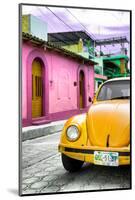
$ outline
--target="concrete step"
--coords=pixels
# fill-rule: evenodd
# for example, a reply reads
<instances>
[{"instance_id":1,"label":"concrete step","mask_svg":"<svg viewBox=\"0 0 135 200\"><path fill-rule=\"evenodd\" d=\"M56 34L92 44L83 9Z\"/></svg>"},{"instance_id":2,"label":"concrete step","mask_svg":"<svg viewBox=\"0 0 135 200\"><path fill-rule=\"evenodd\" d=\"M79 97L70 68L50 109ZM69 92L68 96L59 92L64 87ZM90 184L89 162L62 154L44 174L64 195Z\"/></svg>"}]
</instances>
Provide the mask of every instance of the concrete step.
<instances>
[{"instance_id":1,"label":"concrete step","mask_svg":"<svg viewBox=\"0 0 135 200\"><path fill-rule=\"evenodd\" d=\"M62 131L63 128L65 123L66 123L67 120L60 120L62 121L51 122L47 124L41 125L37 125L37 127L35 123L34 126L31 126L22 128L22 131L21 140L24 141L40 137L52 134L58 132Z\"/></svg>"},{"instance_id":2,"label":"concrete step","mask_svg":"<svg viewBox=\"0 0 135 200\"><path fill-rule=\"evenodd\" d=\"M32 125L39 125L46 124L51 122L51 120L42 119L38 119L40 120L32 121Z\"/></svg>"}]
</instances>

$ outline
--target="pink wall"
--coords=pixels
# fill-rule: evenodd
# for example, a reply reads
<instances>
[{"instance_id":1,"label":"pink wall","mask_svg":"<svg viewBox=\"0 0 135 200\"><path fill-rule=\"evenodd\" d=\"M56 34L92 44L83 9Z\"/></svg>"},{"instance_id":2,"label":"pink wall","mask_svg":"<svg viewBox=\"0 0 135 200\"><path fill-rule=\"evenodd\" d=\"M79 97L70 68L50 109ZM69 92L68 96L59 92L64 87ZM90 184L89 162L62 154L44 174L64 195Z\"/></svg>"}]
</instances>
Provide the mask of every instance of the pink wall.
<instances>
[{"instance_id":1,"label":"pink wall","mask_svg":"<svg viewBox=\"0 0 135 200\"><path fill-rule=\"evenodd\" d=\"M47 50L44 50L40 48L34 47L30 44L29 43L25 43L24 45L23 43L22 54L22 114L23 119L27 119L31 114L31 110L28 105L31 100L30 90L28 90L28 85L31 81L28 74L31 74L31 68L29 60L35 58L36 56L36 52L38 52L38 57L40 57L44 63L45 71L45 77L48 77L47 81L49 85L45 84L45 85L44 91L48 90L47 97L48 95L48 105L47 103L48 108L47 115L54 113L62 112L67 111L78 109L78 103L77 96L78 86L74 86L74 81L77 83L79 70L81 69L84 71L85 75L85 80L86 102L86 107L90 105L91 104L87 101L89 96L93 97L94 91L94 71L93 66L84 65L80 65L79 61L68 56L65 56L52 50L51 51ZM44 103L46 107L46 102L44 102Z\"/></svg>"},{"instance_id":2,"label":"pink wall","mask_svg":"<svg viewBox=\"0 0 135 200\"><path fill-rule=\"evenodd\" d=\"M75 62L66 57L62 57L62 56L56 53L55 53L48 56L48 54L46 54L48 63L49 63L51 59L52 62L48 65L52 67L49 68L49 80L52 81L52 84L50 84L49 91L49 102L51 102L49 108L50 113L58 112L63 111L75 109L77 108L77 87L73 85L73 82L77 80L77 75L76 70L77 66Z\"/></svg>"},{"instance_id":3,"label":"pink wall","mask_svg":"<svg viewBox=\"0 0 135 200\"><path fill-rule=\"evenodd\" d=\"M26 45L23 45L22 52L22 115L25 120L27 117L27 58L30 50L29 49Z\"/></svg>"}]
</instances>

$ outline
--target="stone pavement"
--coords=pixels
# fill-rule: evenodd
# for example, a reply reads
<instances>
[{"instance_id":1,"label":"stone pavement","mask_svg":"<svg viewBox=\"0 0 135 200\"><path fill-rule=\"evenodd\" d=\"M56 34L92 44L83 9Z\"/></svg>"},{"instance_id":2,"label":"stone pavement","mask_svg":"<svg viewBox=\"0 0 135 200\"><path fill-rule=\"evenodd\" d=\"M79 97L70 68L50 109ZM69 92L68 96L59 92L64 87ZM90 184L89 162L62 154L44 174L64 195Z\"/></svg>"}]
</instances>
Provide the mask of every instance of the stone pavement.
<instances>
[{"instance_id":1,"label":"stone pavement","mask_svg":"<svg viewBox=\"0 0 135 200\"><path fill-rule=\"evenodd\" d=\"M60 155L56 155L58 156L54 156L47 160L42 161L34 166L33 166L28 169L23 170L23 184L22 186L23 190L23 194L49 193L65 192L78 191L84 191L97 190L110 189L129 188L130 184L129 183L129 169L128 167L116 168L110 168L97 166L86 164L85 165L79 172L73 173L69 173L65 171L61 163Z\"/></svg>"},{"instance_id":2,"label":"stone pavement","mask_svg":"<svg viewBox=\"0 0 135 200\"><path fill-rule=\"evenodd\" d=\"M99 166L93 165L86 163L79 172L73 173L69 173L63 168L61 160L61 156L58 152L57 148L59 141L60 136L60 132L50 135L23 142L22 146L23 150L22 163L23 166L22 171L22 194L30 194L53 193L61 192L80 191L87 191L96 190L113 189L126 188L130 188L130 166L116 167L109 167Z\"/></svg>"}]
</instances>

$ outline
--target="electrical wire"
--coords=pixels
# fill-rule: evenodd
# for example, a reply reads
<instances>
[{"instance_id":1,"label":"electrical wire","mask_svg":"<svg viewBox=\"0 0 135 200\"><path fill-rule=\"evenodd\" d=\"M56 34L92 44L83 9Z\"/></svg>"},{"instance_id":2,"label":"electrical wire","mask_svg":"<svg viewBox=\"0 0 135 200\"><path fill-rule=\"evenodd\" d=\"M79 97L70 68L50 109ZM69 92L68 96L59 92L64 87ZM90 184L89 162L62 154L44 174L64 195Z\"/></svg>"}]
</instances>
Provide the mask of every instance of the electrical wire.
<instances>
[{"instance_id":1,"label":"electrical wire","mask_svg":"<svg viewBox=\"0 0 135 200\"><path fill-rule=\"evenodd\" d=\"M46 17L45 14L41 9L41 8L38 7L39 12L45 17ZM53 27L50 23L49 25L51 30L53 31L54 29L54 25Z\"/></svg>"},{"instance_id":2,"label":"electrical wire","mask_svg":"<svg viewBox=\"0 0 135 200\"><path fill-rule=\"evenodd\" d=\"M87 34L90 34L91 39L95 41L96 39L94 35L83 25L80 21L69 9L65 8L66 9L68 13L70 13L71 16L72 14L72 18L73 16L84 29ZM62 20L58 15L57 17L57 14L52 11L49 7L46 7L54 16L66 26L71 30L75 32L77 31L75 30L70 26L66 23L64 22L66 21ZM82 37L78 34L80 33L75 33L77 36ZM108 50L109 50L107 46L104 47ZM43 15L43 11L42 13L40 9L40 11ZM113 14L111 15L114 17L115 17Z\"/></svg>"},{"instance_id":3,"label":"electrical wire","mask_svg":"<svg viewBox=\"0 0 135 200\"><path fill-rule=\"evenodd\" d=\"M84 29L86 32L90 33L90 34L93 38L91 39L96 40L96 37L83 25L78 19L74 14L73 16L73 14L68 8L64 8L79 22L79 23ZM108 50L106 51L110 51L110 50L106 45L105 48ZM100 33L99 32L99 34L100 34Z\"/></svg>"},{"instance_id":4,"label":"electrical wire","mask_svg":"<svg viewBox=\"0 0 135 200\"><path fill-rule=\"evenodd\" d=\"M90 32L78 19L74 14L73 16L73 14L69 9L65 8L71 15L75 18L84 29L84 30L90 34L90 36L94 37L91 39L95 40L96 40L96 39L93 33Z\"/></svg>"},{"instance_id":5,"label":"electrical wire","mask_svg":"<svg viewBox=\"0 0 135 200\"><path fill-rule=\"evenodd\" d=\"M53 12L50 8L46 7L52 14L64 24L73 31L76 31L74 29L67 24L59 17Z\"/></svg>"},{"instance_id":6,"label":"electrical wire","mask_svg":"<svg viewBox=\"0 0 135 200\"><path fill-rule=\"evenodd\" d=\"M65 25L73 31L74 31L75 35L79 36L81 39L82 36L75 30L70 26L69 25L64 22L66 21L63 21L60 17L56 16L58 15L54 13L50 8L46 7L51 13ZM93 39L92 36L91 39ZM86 32L87 32L87 31L86 30ZM94 39L94 41L95 41L95 40Z\"/></svg>"}]
</instances>

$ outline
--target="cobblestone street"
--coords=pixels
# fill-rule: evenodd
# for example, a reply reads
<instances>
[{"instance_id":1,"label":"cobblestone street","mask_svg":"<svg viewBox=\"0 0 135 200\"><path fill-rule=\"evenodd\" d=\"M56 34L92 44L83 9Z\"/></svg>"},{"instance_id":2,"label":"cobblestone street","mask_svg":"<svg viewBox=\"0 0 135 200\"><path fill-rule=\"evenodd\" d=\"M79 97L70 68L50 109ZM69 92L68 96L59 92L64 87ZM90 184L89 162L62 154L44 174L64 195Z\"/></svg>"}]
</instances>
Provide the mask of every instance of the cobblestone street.
<instances>
[{"instance_id":1,"label":"cobblestone street","mask_svg":"<svg viewBox=\"0 0 135 200\"><path fill-rule=\"evenodd\" d=\"M58 144L60 135L60 133L55 133L55 134L38 138L37 139L29 140L23 142L22 147L22 151L23 155L22 160L22 194L50 193L61 192L78 191L97 190L119 188L130 188L130 166L116 167L118 168L110 167L98 166L89 164L85 164L79 172L73 173L69 173L63 168L60 155L57 149Z\"/></svg>"}]
</instances>

